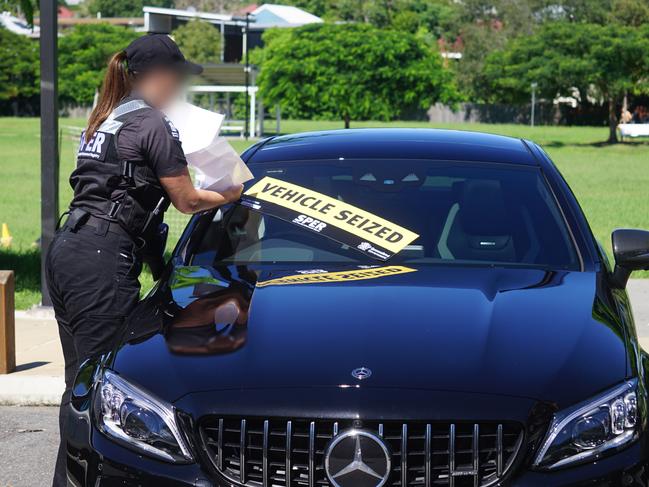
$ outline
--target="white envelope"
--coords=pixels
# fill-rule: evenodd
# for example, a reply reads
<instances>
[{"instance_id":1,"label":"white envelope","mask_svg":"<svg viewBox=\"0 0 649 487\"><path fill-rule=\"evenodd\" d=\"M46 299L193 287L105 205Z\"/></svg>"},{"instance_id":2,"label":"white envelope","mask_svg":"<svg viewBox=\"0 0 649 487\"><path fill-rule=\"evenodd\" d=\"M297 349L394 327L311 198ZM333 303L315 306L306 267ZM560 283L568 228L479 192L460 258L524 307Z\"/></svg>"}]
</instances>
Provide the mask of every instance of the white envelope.
<instances>
[{"instance_id":1,"label":"white envelope","mask_svg":"<svg viewBox=\"0 0 649 487\"><path fill-rule=\"evenodd\" d=\"M216 191L222 191L234 185L243 183L253 178L252 174L234 149L224 137L219 137L220 128L224 119L224 115L206 110L186 102L178 102L164 112L178 130L181 143L188 162L196 171L195 180L201 188Z\"/></svg>"}]
</instances>

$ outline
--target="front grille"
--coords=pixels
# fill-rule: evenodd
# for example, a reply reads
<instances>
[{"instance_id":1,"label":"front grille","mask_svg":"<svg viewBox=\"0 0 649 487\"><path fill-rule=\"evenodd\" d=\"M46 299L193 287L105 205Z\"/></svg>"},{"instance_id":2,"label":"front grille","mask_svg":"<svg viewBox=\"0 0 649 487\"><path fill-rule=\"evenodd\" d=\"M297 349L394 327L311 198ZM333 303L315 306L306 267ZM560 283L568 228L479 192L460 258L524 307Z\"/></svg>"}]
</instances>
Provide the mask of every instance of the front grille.
<instances>
[{"instance_id":1,"label":"front grille","mask_svg":"<svg viewBox=\"0 0 649 487\"><path fill-rule=\"evenodd\" d=\"M523 439L523 430L518 423L440 423L362 422L356 421L264 419L253 418L209 417L200 422L201 441L214 467L229 480L241 485L256 487L314 487L330 485L324 470L324 455L328 444L338 433L353 428L369 431L383 438L392 455L392 470L386 485L393 487L427 487L438 486L461 487L469 486L480 487L491 485L502 479L515 460Z\"/></svg>"}]
</instances>

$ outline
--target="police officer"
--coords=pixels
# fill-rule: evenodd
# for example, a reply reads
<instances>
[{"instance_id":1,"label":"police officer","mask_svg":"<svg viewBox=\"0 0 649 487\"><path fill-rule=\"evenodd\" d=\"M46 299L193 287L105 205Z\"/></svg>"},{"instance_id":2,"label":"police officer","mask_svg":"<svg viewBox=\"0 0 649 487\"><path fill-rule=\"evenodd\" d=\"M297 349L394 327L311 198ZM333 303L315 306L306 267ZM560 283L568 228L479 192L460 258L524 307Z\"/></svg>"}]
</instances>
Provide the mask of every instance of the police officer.
<instances>
[{"instance_id":1,"label":"police officer","mask_svg":"<svg viewBox=\"0 0 649 487\"><path fill-rule=\"evenodd\" d=\"M179 211L189 214L216 207L238 199L243 187L238 186L221 193L195 189L190 178L177 130L159 110L177 96L187 74L200 74L201 67L186 60L173 40L166 35L154 34L141 37L113 57L109 63L98 104L93 111L79 145L77 165L70 178L74 193L67 220L54 239L47 256L47 281L57 320L65 361L66 390L62 398L60 417L61 438L54 479L54 486L66 486L65 444L67 407L70 401L70 393L77 369L82 361L110 350L118 336L125 317L138 301L140 287L138 279L144 259L150 263L153 271L159 272L164 238L162 215L171 202Z\"/></svg>"}]
</instances>

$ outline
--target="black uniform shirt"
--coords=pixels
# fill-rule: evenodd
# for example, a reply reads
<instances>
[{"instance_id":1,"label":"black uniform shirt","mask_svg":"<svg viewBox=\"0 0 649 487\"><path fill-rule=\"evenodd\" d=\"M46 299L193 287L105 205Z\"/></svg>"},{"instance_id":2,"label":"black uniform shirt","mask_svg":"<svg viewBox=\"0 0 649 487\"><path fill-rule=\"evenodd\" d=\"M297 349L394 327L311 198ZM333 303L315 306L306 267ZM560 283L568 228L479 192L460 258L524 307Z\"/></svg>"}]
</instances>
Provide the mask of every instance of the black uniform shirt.
<instances>
[{"instance_id":1,"label":"black uniform shirt","mask_svg":"<svg viewBox=\"0 0 649 487\"><path fill-rule=\"evenodd\" d=\"M142 162L153 170L157 178L177 175L186 168L187 162L179 138L179 133L168 118L156 109L147 109L130 117L120 130L117 139L117 149L121 159L137 163ZM134 99L137 97L130 97L127 99Z\"/></svg>"},{"instance_id":2,"label":"black uniform shirt","mask_svg":"<svg viewBox=\"0 0 649 487\"><path fill-rule=\"evenodd\" d=\"M107 216L116 221L133 236L143 232L144 223L149 220L149 213L158 207L162 199L167 196L159 181L160 177L175 176L186 170L187 162L179 138L178 132L169 120L158 110L151 108L142 108L120 118L123 122L117 133L117 140L108 132L95 139L96 133L89 142L81 141L77 166L69 179L75 194L70 208L81 208L98 217ZM121 161L129 161L135 165L132 187L128 188L123 177ZM136 99L136 96L130 96L124 102ZM127 207L126 211L120 211L120 207ZM163 212L159 212L160 219Z\"/></svg>"}]
</instances>

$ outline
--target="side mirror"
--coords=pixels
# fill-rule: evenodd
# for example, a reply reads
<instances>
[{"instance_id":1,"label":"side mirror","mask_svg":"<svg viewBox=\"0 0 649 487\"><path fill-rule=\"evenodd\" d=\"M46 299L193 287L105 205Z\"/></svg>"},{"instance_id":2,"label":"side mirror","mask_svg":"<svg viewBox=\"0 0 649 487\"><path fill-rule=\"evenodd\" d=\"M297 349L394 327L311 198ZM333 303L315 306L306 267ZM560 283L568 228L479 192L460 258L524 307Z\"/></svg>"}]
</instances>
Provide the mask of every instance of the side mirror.
<instances>
[{"instance_id":1,"label":"side mirror","mask_svg":"<svg viewBox=\"0 0 649 487\"><path fill-rule=\"evenodd\" d=\"M649 231L630 229L617 229L612 234L612 245L616 265L613 275L614 285L621 289L625 288L629 278L632 272L638 270L649 270Z\"/></svg>"}]
</instances>

